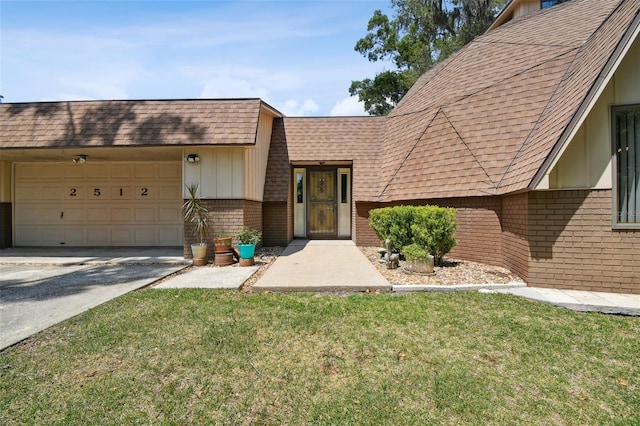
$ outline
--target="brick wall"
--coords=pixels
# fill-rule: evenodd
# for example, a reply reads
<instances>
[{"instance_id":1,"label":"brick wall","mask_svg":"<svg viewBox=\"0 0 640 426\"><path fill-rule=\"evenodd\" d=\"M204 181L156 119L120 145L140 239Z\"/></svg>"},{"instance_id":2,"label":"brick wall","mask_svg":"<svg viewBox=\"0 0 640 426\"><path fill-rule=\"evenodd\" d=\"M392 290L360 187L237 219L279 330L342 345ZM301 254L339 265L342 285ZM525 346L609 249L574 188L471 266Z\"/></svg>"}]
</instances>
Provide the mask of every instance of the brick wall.
<instances>
[{"instance_id":1,"label":"brick wall","mask_svg":"<svg viewBox=\"0 0 640 426\"><path fill-rule=\"evenodd\" d=\"M263 231L263 203L256 201L247 200L243 200L243 208L244 212L243 221L243 226L246 226L256 230Z\"/></svg>"},{"instance_id":2,"label":"brick wall","mask_svg":"<svg viewBox=\"0 0 640 426\"><path fill-rule=\"evenodd\" d=\"M292 240L289 233L290 223L293 221L289 219L288 211L288 207L286 202L265 202L263 208L263 217L264 229L263 233L265 246L285 246Z\"/></svg>"},{"instance_id":3,"label":"brick wall","mask_svg":"<svg viewBox=\"0 0 640 426\"><path fill-rule=\"evenodd\" d=\"M523 194L507 196L502 197L502 210L501 215L502 221L502 248L503 266L515 273L526 282L528 282L528 271L530 255L528 237L529 233L528 226L528 193Z\"/></svg>"},{"instance_id":4,"label":"brick wall","mask_svg":"<svg viewBox=\"0 0 640 426\"><path fill-rule=\"evenodd\" d=\"M369 211L376 208L388 207L390 204L383 203L361 202L355 202L355 213L354 222L352 226L354 228L355 238L353 238L357 246L380 246L380 242L375 234L369 225Z\"/></svg>"},{"instance_id":5,"label":"brick wall","mask_svg":"<svg viewBox=\"0 0 640 426\"><path fill-rule=\"evenodd\" d=\"M531 259L530 263L528 285L533 286L640 294L640 270L638 263L640 256L640 230L613 230L611 225L612 213L611 200L612 190L572 190L561 191L533 192L529 194L529 226Z\"/></svg>"},{"instance_id":6,"label":"brick wall","mask_svg":"<svg viewBox=\"0 0 640 426\"><path fill-rule=\"evenodd\" d=\"M208 238L208 255L212 259L214 254L213 239L217 236L234 236L241 230L243 226L249 226L255 229L263 230L262 221L262 203L255 201L236 199L206 199L205 202L209 212L210 228L210 234ZM184 236L185 234L184 254L185 258L191 258L191 252L190 245L198 240L192 236L191 226L185 223Z\"/></svg>"},{"instance_id":7,"label":"brick wall","mask_svg":"<svg viewBox=\"0 0 640 426\"><path fill-rule=\"evenodd\" d=\"M428 204L454 208L457 210L457 218L458 226L456 234L457 246L451 251L450 255L455 258L481 262L494 265L503 266L502 255L500 213L501 209L501 201L499 197L471 197L467 198L440 199L397 202L392 204L363 202L356 203L356 244L364 246L376 246L381 245L374 232L370 229L368 219L369 210L394 205L424 205Z\"/></svg>"},{"instance_id":8,"label":"brick wall","mask_svg":"<svg viewBox=\"0 0 640 426\"><path fill-rule=\"evenodd\" d=\"M456 233L457 245L450 253L451 257L480 262L493 265L504 266L502 257L501 228L500 218L501 212L501 201L499 197L471 197L467 198L458 198L442 200L431 200L425 204L430 204L457 209L457 219L458 225Z\"/></svg>"}]
</instances>

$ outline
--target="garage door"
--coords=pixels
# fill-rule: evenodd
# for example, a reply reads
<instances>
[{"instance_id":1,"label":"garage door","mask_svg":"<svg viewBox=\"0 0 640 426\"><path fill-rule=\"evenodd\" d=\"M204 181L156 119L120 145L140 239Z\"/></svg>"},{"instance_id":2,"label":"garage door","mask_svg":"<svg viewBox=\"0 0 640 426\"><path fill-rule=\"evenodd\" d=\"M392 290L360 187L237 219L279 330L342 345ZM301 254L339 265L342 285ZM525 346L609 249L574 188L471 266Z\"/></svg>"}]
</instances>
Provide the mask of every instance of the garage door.
<instances>
[{"instance_id":1,"label":"garage door","mask_svg":"<svg viewBox=\"0 0 640 426\"><path fill-rule=\"evenodd\" d=\"M181 162L95 163L88 162L84 164L54 163L18 163L15 167L15 246L179 246L183 245L183 223L180 209L182 204L181 183Z\"/></svg>"}]
</instances>

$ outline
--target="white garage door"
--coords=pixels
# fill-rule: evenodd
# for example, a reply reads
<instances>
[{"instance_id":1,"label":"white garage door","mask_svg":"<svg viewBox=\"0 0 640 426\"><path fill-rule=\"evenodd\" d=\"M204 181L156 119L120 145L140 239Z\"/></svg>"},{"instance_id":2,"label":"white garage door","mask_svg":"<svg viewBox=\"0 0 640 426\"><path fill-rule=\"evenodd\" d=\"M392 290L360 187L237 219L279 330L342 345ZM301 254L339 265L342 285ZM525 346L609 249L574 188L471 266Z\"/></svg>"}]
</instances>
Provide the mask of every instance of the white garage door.
<instances>
[{"instance_id":1,"label":"white garage door","mask_svg":"<svg viewBox=\"0 0 640 426\"><path fill-rule=\"evenodd\" d=\"M15 246L181 246L183 242L183 223L181 213L182 196L181 189L181 162L141 162L95 163L87 162L86 164L52 163L17 163L15 169Z\"/></svg>"}]
</instances>

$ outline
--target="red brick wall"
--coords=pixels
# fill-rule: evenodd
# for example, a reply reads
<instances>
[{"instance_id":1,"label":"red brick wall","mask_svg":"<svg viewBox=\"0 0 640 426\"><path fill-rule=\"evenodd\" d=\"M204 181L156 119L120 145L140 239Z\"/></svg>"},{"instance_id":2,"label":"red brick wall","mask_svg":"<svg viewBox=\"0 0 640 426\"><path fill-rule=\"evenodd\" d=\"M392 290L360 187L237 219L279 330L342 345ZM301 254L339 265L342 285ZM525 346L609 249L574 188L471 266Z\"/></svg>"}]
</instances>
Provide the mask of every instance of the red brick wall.
<instances>
[{"instance_id":1,"label":"red brick wall","mask_svg":"<svg viewBox=\"0 0 640 426\"><path fill-rule=\"evenodd\" d=\"M533 192L529 194L529 226L531 259L530 264L528 285L533 286L640 294L640 269L638 265L640 257L640 230L612 230L611 190L572 190L563 191Z\"/></svg>"},{"instance_id":2,"label":"red brick wall","mask_svg":"<svg viewBox=\"0 0 640 426\"><path fill-rule=\"evenodd\" d=\"M263 231L263 211L262 213L263 205L261 202L248 200L243 200L243 208L244 212L243 221L243 226L246 226L256 230Z\"/></svg>"},{"instance_id":3,"label":"red brick wall","mask_svg":"<svg viewBox=\"0 0 640 426\"><path fill-rule=\"evenodd\" d=\"M263 234L265 246L286 246L291 240L290 230L292 221L288 213L288 207L286 202L265 202L263 206L263 219L264 227Z\"/></svg>"},{"instance_id":4,"label":"red brick wall","mask_svg":"<svg viewBox=\"0 0 640 426\"><path fill-rule=\"evenodd\" d=\"M502 256L500 215L501 211L501 201L499 197L477 197L473 198L463 198L443 200L432 200L428 203L456 209L458 226L456 233L457 245L450 253L451 257L494 265L503 266Z\"/></svg>"},{"instance_id":5,"label":"red brick wall","mask_svg":"<svg viewBox=\"0 0 640 426\"><path fill-rule=\"evenodd\" d=\"M364 202L355 202L355 215L353 227L355 231L355 243L359 246L380 246L380 242L375 234L369 225L369 211L376 208L388 207L391 204Z\"/></svg>"},{"instance_id":6,"label":"red brick wall","mask_svg":"<svg viewBox=\"0 0 640 426\"><path fill-rule=\"evenodd\" d=\"M456 208L458 227L456 232L457 246L451 251L450 255L455 258L481 262L494 265L503 266L502 258L501 227L500 223L501 201L499 197L471 197L467 198L423 200L398 202L392 204L380 203L356 203L356 245L381 245L375 234L369 227L368 216L370 209L395 205L423 205L428 204Z\"/></svg>"},{"instance_id":7,"label":"red brick wall","mask_svg":"<svg viewBox=\"0 0 640 426\"><path fill-rule=\"evenodd\" d=\"M521 277L526 283L528 280L528 271L530 255L528 237L529 233L528 226L528 193L523 194L507 196L502 197L502 248L503 266L507 268Z\"/></svg>"},{"instance_id":8,"label":"red brick wall","mask_svg":"<svg viewBox=\"0 0 640 426\"><path fill-rule=\"evenodd\" d=\"M208 251L209 258L213 258L214 249L213 244L213 238L223 235L230 236L235 236L241 230L243 226L248 226L258 230L262 230L262 211L263 207L261 202L238 199L206 199L205 202L209 212L210 230L208 241L209 244ZM193 236L190 225L185 224L184 235L185 235L184 254L185 258L191 258L191 252L190 245L197 240Z\"/></svg>"}]
</instances>

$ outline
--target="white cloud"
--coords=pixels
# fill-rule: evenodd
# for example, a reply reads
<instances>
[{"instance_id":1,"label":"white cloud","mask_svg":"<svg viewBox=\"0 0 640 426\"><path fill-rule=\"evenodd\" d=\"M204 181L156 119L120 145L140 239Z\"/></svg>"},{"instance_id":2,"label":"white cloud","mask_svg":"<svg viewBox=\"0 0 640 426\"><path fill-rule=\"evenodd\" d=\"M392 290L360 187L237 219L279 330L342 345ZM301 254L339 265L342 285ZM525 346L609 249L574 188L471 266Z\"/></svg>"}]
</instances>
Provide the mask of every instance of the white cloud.
<instances>
[{"instance_id":1,"label":"white cloud","mask_svg":"<svg viewBox=\"0 0 640 426\"><path fill-rule=\"evenodd\" d=\"M310 115L318 111L319 107L316 102L311 99L307 99L301 105L295 100L290 99L281 104L276 103L274 106L281 112L287 116L297 117Z\"/></svg>"},{"instance_id":2,"label":"white cloud","mask_svg":"<svg viewBox=\"0 0 640 426\"><path fill-rule=\"evenodd\" d=\"M269 93L267 89L259 87L244 79L236 79L227 75L223 74L212 77L205 83L200 95L201 98L259 98L266 99Z\"/></svg>"},{"instance_id":3,"label":"white cloud","mask_svg":"<svg viewBox=\"0 0 640 426\"><path fill-rule=\"evenodd\" d=\"M357 96L345 98L337 102L330 112L330 116L364 116L368 115L365 110L364 103L359 101Z\"/></svg>"}]
</instances>

